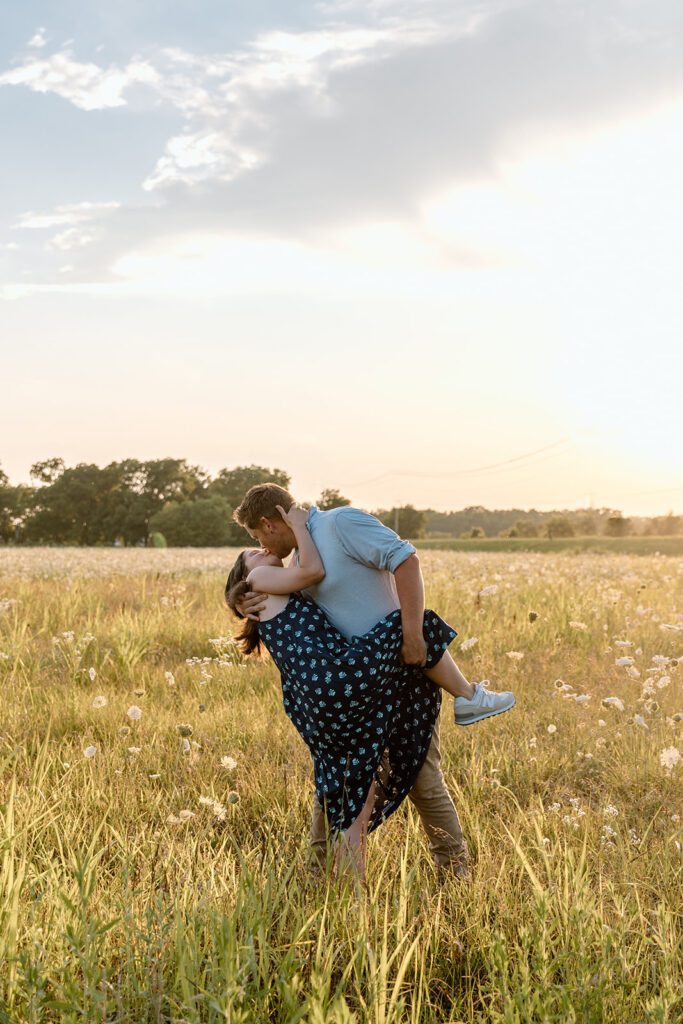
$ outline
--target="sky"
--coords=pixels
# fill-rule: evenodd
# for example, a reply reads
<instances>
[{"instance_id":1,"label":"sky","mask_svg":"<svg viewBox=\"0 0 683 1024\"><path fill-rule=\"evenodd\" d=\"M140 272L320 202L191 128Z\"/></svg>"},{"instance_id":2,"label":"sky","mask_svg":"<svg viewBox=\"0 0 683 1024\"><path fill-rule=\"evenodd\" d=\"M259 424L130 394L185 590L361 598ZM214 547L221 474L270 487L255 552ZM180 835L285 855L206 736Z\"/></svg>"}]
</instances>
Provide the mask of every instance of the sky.
<instances>
[{"instance_id":1,"label":"sky","mask_svg":"<svg viewBox=\"0 0 683 1024\"><path fill-rule=\"evenodd\" d=\"M374 509L407 503L444 510L473 505L543 509L609 507L640 516L683 511L683 291L680 287L683 239L683 7L677 0L342 0L278 3L259 0L62 1L58 4L4 1L0 57L0 115L4 131L0 172L0 344L4 383L0 408L0 466L13 482L28 482L32 463L55 455L74 463L181 456L209 471L251 463L285 469L299 498L314 501L323 488L337 487L359 507Z\"/></svg>"}]
</instances>

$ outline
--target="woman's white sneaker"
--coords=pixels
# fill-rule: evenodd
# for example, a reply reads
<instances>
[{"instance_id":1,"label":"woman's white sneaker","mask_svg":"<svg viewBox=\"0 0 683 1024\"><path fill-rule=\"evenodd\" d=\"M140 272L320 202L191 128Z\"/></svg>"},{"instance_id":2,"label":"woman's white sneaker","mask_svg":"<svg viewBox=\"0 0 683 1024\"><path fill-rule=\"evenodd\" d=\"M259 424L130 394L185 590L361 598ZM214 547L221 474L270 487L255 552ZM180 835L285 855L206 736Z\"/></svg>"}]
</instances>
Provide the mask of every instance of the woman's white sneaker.
<instances>
[{"instance_id":1,"label":"woman's white sneaker","mask_svg":"<svg viewBox=\"0 0 683 1024\"><path fill-rule=\"evenodd\" d=\"M488 717L494 716L509 710L515 705L516 699L512 692L497 692L487 690L482 683L476 683L473 697L469 699L459 696L454 699L454 718L457 725L468 726Z\"/></svg>"}]
</instances>

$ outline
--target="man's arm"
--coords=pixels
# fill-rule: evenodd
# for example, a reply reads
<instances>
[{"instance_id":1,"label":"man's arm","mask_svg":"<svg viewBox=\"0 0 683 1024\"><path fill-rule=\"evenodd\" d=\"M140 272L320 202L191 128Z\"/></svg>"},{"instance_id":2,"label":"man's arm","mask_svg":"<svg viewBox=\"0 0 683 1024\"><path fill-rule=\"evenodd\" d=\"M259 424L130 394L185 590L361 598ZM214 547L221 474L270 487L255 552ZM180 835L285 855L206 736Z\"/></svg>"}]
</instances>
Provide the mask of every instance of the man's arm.
<instances>
[{"instance_id":1,"label":"man's arm","mask_svg":"<svg viewBox=\"0 0 683 1024\"><path fill-rule=\"evenodd\" d=\"M394 576L401 611L403 634L402 657L406 664L423 666L426 662L426 646L423 635L424 597L424 587L419 560L413 545L403 540L392 530L370 514L350 508L342 510L335 522L338 537L348 555L370 567L391 572Z\"/></svg>"},{"instance_id":2,"label":"man's arm","mask_svg":"<svg viewBox=\"0 0 683 1024\"><path fill-rule=\"evenodd\" d=\"M402 656L404 662L409 665L425 666L427 649L423 633L424 605L424 584L418 554L412 554L393 571L400 605L403 635Z\"/></svg>"}]
</instances>

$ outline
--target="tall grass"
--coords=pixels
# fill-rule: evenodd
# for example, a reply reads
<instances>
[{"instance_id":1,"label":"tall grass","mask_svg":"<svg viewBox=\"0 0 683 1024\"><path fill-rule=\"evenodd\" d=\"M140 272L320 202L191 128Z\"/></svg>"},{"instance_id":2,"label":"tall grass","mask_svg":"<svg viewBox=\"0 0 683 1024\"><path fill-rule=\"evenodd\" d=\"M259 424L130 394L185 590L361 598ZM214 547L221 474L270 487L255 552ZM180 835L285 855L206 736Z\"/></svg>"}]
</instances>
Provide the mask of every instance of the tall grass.
<instances>
[{"instance_id":1,"label":"tall grass","mask_svg":"<svg viewBox=\"0 0 683 1024\"><path fill-rule=\"evenodd\" d=\"M3 700L0 746L0 1022L305 1022L311 1024L462 1022L563 1024L574 1022L678 1022L681 1018L681 770L672 751L680 746L683 567L678 559L589 556L497 555L424 552L428 602L475 644L455 657L467 673L516 690L515 711L467 730L455 727L449 701L442 712L442 764L476 863L472 884L436 877L417 815L409 801L371 837L367 895L363 898L309 872L306 860L312 781L308 752L282 711L278 676L271 663L244 664L224 637L231 627L221 605L222 574L211 572L132 573L82 577L0 577L0 683ZM624 710L600 702L616 695Z\"/></svg>"}]
</instances>

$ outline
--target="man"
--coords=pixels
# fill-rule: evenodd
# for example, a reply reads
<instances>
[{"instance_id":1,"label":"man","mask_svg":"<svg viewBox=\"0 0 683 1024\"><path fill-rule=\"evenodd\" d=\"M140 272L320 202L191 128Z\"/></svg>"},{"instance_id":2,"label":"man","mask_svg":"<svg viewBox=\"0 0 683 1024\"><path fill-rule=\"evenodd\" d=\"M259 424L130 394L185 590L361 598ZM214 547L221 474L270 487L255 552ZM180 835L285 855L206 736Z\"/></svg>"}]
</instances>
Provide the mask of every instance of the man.
<instances>
[{"instance_id":1,"label":"man","mask_svg":"<svg viewBox=\"0 0 683 1024\"><path fill-rule=\"evenodd\" d=\"M425 666L427 648L423 637L424 587L417 550L369 513L347 506L323 512L312 506L306 523L325 566L325 579L304 591L322 608L335 627L347 638L366 633L381 619L400 607L403 637L402 658L407 665ZM469 854L454 804L446 788L440 762L438 719L426 759L409 795L419 813L438 872L452 873L461 878L469 878ZM280 504L287 512L295 501L285 489L272 483L252 487L232 516L264 549L284 560L295 548L295 537L276 509ZM323 810L314 795L310 840L314 862L324 864L327 852L327 828ZM473 701L458 697L466 723L493 714L497 695L481 690L489 707L476 707ZM263 596L252 592L246 596L240 609L253 620L264 607ZM456 706L456 722L462 711Z\"/></svg>"}]
</instances>

